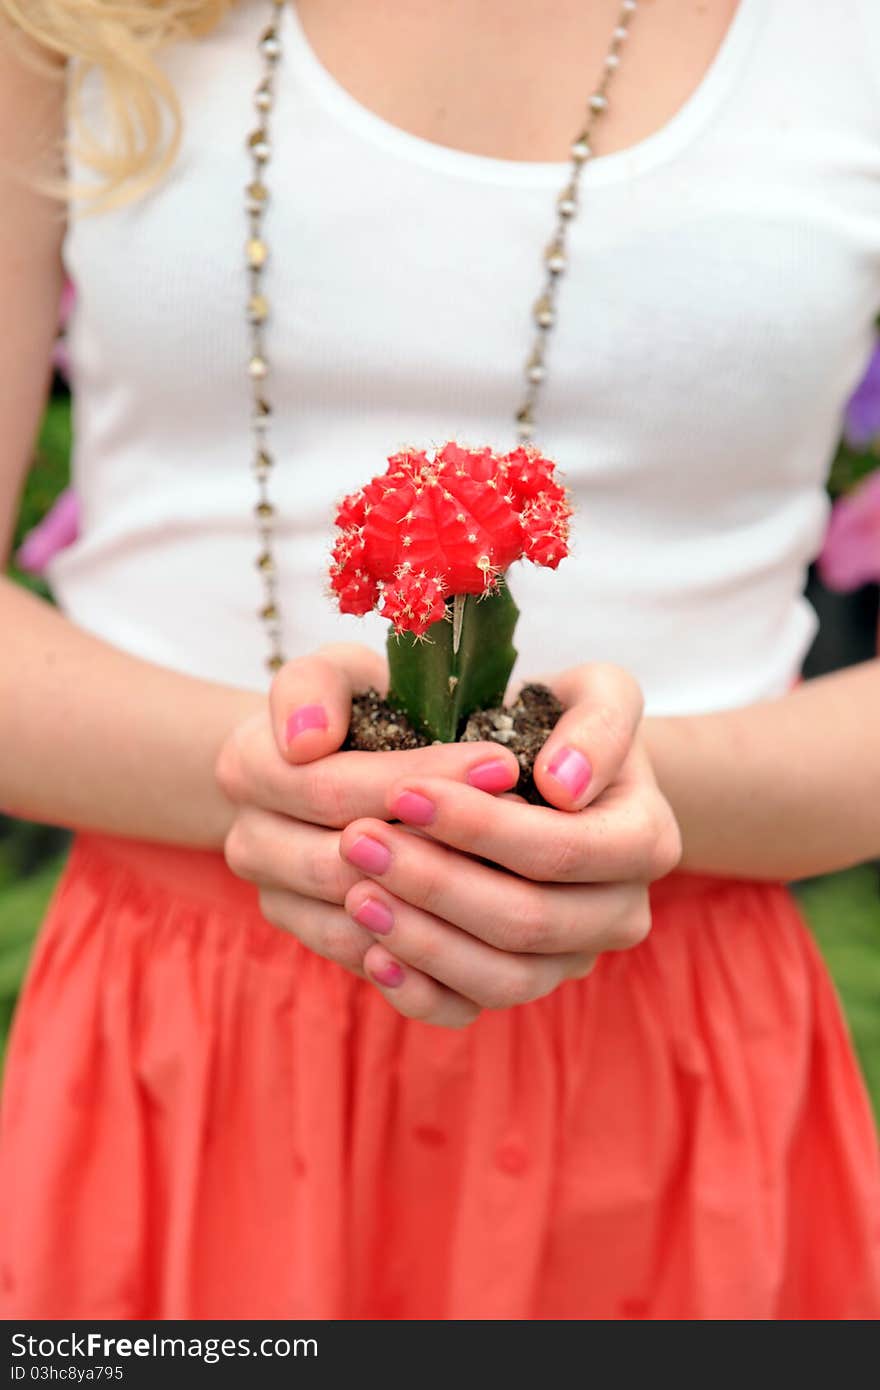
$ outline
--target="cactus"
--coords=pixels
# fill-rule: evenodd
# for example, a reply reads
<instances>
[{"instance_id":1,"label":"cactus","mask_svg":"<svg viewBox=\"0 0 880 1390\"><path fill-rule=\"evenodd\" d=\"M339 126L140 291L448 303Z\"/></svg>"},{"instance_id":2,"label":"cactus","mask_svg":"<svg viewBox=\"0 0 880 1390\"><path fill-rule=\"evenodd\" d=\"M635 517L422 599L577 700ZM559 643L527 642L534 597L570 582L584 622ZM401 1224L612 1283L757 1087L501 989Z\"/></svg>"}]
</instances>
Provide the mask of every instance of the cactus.
<instances>
[{"instance_id":1,"label":"cactus","mask_svg":"<svg viewBox=\"0 0 880 1390\"><path fill-rule=\"evenodd\" d=\"M436 739L454 742L470 712L500 703L515 660L512 636L518 613L504 578L511 564L522 558L553 569L568 552L569 501L551 462L530 446L501 457L488 449L470 450L449 442L431 458L419 450L392 455L385 473L342 501L336 517L338 532L329 575L341 612L363 614L377 607L391 624L387 650L391 680L388 700L403 710L418 729Z\"/></svg>"}]
</instances>

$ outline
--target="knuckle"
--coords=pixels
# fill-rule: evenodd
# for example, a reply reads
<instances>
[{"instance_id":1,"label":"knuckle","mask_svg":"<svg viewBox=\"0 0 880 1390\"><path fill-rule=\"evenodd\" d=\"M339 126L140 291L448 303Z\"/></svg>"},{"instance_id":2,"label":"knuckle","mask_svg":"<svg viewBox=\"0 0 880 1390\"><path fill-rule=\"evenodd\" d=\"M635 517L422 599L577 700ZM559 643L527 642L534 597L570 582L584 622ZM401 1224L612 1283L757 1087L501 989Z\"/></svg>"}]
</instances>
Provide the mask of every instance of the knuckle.
<instances>
[{"instance_id":1,"label":"knuckle","mask_svg":"<svg viewBox=\"0 0 880 1390\"><path fill-rule=\"evenodd\" d=\"M631 725L620 709L612 705L603 703L597 706L592 712L592 720L600 739L616 761L622 762L629 750L631 739Z\"/></svg>"},{"instance_id":2,"label":"knuckle","mask_svg":"<svg viewBox=\"0 0 880 1390\"><path fill-rule=\"evenodd\" d=\"M241 799L246 784L244 759L242 746L243 736L241 729L236 728L225 739L215 760L214 771L215 782L226 797L233 802Z\"/></svg>"},{"instance_id":3,"label":"knuckle","mask_svg":"<svg viewBox=\"0 0 880 1390\"><path fill-rule=\"evenodd\" d=\"M451 798L442 785L437 786L433 794L439 803L441 814L446 817L454 817L457 841L468 846L468 851L473 857L491 859L495 845L487 825L488 814L491 814L491 807L487 810L481 807L475 808L467 802L463 804L455 798L454 789Z\"/></svg>"},{"instance_id":4,"label":"knuckle","mask_svg":"<svg viewBox=\"0 0 880 1390\"><path fill-rule=\"evenodd\" d=\"M341 670L350 678L356 675L364 677L376 688L383 688L387 683L387 669L385 660L378 653L362 644L346 641L339 641L322 644L314 654L314 658L322 663L322 668L335 678Z\"/></svg>"},{"instance_id":5,"label":"knuckle","mask_svg":"<svg viewBox=\"0 0 880 1390\"><path fill-rule=\"evenodd\" d=\"M302 768L304 805L309 813L309 818L320 824L342 829L353 817L349 814L348 795L337 771L321 759Z\"/></svg>"},{"instance_id":6,"label":"knuckle","mask_svg":"<svg viewBox=\"0 0 880 1390\"><path fill-rule=\"evenodd\" d=\"M683 847L681 832L677 822L670 813L664 819L656 837L652 862L652 877L660 878L672 872L681 862Z\"/></svg>"},{"instance_id":7,"label":"knuckle","mask_svg":"<svg viewBox=\"0 0 880 1390\"><path fill-rule=\"evenodd\" d=\"M624 697L631 703L640 719L644 709L644 697L641 687L633 674L625 668L612 663L599 663L594 669L597 680L606 690L613 689L617 699Z\"/></svg>"},{"instance_id":8,"label":"knuckle","mask_svg":"<svg viewBox=\"0 0 880 1390\"><path fill-rule=\"evenodd\" d=\"M286 902L284 895L276 890L264 889L259 892L258 898L261 914L270 925L289 930L289 924L287 919Z\"/></svg>"},{"instance_id":9,"label":"knuckle","mask_svg":"<svg viewBox=\"0 0 880 1390\"><path fill-rule=\"evenodd\" d=\"M517 886L517 891L510 893L506 904L502 946L504 950L529 952L538 949L546 942L550 931L545 893L539 888L524 883Z\"/></svg>"},{"instance_id":10,"label":"knuckle","mask_svg":"<svg viewBox=\"0 0 880 1390\"><path fill-rule=\"evenodd\" d=\"M541 856L541 877L554 881L565 881L579 878L584 868L585 848L585 840L582 823L574 820L566 827L565 831L555 836Z\"/></svg>"},{"instance_id":11,"label":"knuckle","mask_svg":"<svg viewBox=\"0 0 880 1390\"><path fill-rule=\"evenodd\" d=\"M350 969L360 967L367 948L358 938L355 930L346 917L333 915L324 923L321 933L320 955Z\"/></svg>"},{"instance_id":12,"label":"knuckle","mask_svg":"<svg viewBox=\"0 0 880 1390\"><path fill-rule=\"evenodd\" d=\"M327 835L326 839L333 842L325 844L310 854L308 862L308 874L315 894L323 901L337 905L342 905L350 883L350 874L346 874L346 867L338 854L338 838Z\"/></svg>"},{"instance_id":13,"label":"knuckle","mask_svg":"<svg viewBox=\"0 0 880 1390\"><path fill-rule=\"evenodd\" d=\"M539 994L534 968L527 963L511 962L504 967L485 989L484 996L476 1000L490 1010L503 1010L530 1002Z\"/></svg>"},{"instance_id":14,"label":"knuckle","mask_svg":"<svg viewBox=\"0 0 880 1390\"><path fill-rule=\"evenodd\" d=\"M283 700L286 689L289 682L291 669L297 666L297 658L284 663L274 674L269 687L269 698L271 705Z\"/></svg>"},{"instance_id":15,"label":"knuckle","mask_svg":"<svg viewBox=\"0 0 880 1390\"><path fill-rule=\"evenodd\" d=\"M249 817L241 812L235 819L224 840L224 859L232 873L241 878L247 878L254 872L254 845L253 836L249 827Z\"/></svg>"},{"instance_id":16,"label":"knuckle","mask_svg":"<svg viewBox=\"0 0 880 1390\"><path fill-rule=\"evenodd\" d=\"M439 1002L430 991L414 990L407 995L393 1000L394 1005L402 1015L413 1021L428 1023L439 1023L441 1019L441 1012Z\"/></svg>"},{"instance_id":17,"label":"knuckle","mask_svg":"<svg viewBox=\"0 0 880 1390\"><path fill-rule=\"evenodd\" d=\"M430 934L421 935L414 941L407 940L405 951L406 963L413 968L430 977L434 976L439 961L443 955L442 949L436 941L432 942Z\"/></svg>"},{"instance_id":18,"label":"knuckle","mask_svg":"<svg viewBox=\"0 0 880 1390\"><path fill-rule=\"evenodd\" d=\"M635 848L643 852L652 849L659 833L660 819L652 799L641 797L631 807L629 827L630 834Z\"/></svg>"},{"instance_id":19,"label":"knuckle","mask_svg":"<svg viewBox=\"0 0 880 1390\"><path fill-rule=\"evenodd\" d=\"M597 961L597 955L590 953L580 953L572 965L568 973L568 978L578 980L588 977L594 971Z\"/></svg>"},{"instance_id":20,"label":"knuckle","mask_svg":"<svg viewBox=\"0 0 880 1390\"><path fill-rule=\"evenodd\" d=\"M271 687L272 691L279 691L284 692L292 680L301 685L303 677L319 677L323 674L328 663L317 653L311 653L303 656L292 658L284 663L274 676Z\"/></svg>"},{"instance_id":21,"label":"knuckle","mask_svg":"<svg viewBox=\"0 0 880 1390\"><path fill-rule=\"evenodd\" d=\"M651 931L652 917L648 889L640 885L623 897L623 910L613 929L612 936L612 949L625 950L633 948L645 941Z\"/></svg>"},{"instance_id":22,"label":"knuckle","mask_svg":"<svg viewBox=\"0 0 880 1390\"><path fill-rule=\"evenodd\" d=\"M461 1030L472 1025L481 1015L481 1008L471 1001L466 1001L450 1019L444 1021L444 1026L454 1030Z\"/></svg>"},{"instance_id":23,"label":"knuckle","mask_svg":"<svg viewBox=\"0 0 880 1390\"><path fill-rule=\"evenodd\" d=\"M407 895L412 904L437 917L443 917L447 890L448 876L437 863L433 862L433 855L424 855L420 857L428 862L419 863L417 872L412 875L412 882Z\"/></svg>"}]
</instances>

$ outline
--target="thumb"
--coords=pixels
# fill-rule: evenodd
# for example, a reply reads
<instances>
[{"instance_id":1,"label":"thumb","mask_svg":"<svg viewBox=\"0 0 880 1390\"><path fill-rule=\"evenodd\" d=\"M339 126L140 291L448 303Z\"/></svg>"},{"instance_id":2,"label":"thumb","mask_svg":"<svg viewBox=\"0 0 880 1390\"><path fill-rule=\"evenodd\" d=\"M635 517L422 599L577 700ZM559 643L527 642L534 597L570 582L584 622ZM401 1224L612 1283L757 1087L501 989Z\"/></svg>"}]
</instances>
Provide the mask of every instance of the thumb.
<instances>
[{"instance_id":1,"label":"thumb","mask_svg":"<svg viewBox=\"0 0 880 1390\"><path fill-rule=\"evenodd\" d=\"M574 811L585 807L616 779L629 752L643 713L643 697L637 682L626 670L609 664L595 663L572 668L547 682L567 707L542 748L535 765L535 783L545 800L560 809Z\"/></svg>"},{"instance_id":2,"label":"thumb","mask_svg":"<svg viewBox=\"0 0 880 1390\"><path fill-rule=\"evenodd\" d=\"M352 694L372 686L382 691L387 684L387 671L384 660L376 653L358 644L339 643L326 646L311 655L286 662L274 677L269 694L271 722L279 751L288 762L295 764L310 762L336 751L342 746L349 729Z\"/></svg>"}]
</instances>

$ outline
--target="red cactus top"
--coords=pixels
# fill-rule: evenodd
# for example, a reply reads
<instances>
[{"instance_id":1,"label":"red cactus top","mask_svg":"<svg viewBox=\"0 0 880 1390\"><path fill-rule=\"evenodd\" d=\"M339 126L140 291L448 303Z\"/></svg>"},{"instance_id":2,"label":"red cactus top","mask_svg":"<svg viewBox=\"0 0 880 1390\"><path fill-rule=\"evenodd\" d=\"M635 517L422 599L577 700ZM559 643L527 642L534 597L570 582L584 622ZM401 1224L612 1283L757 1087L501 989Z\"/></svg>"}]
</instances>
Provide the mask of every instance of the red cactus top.
<instances>
[{"instance_id":1,"label":"red cactus top","mask_svg":"<svg viewBox=\"0 0 880 1390\"><path fill-rule=\"evenodd\" d=\"M408 451L389 457L387 471L341 502L335 521L340 532L333 550L330 581L342 612L363 614L377 607L397 631L422 635L433 622L443 618L447 596L489 593L511 564L522 558L553 569L568 553L568 531L571 509L565 489L555 477L555 464L528 445L501 457L488 449L470 450L449 442L431 458L422 451Z\"/></svg>"}]
</instances>

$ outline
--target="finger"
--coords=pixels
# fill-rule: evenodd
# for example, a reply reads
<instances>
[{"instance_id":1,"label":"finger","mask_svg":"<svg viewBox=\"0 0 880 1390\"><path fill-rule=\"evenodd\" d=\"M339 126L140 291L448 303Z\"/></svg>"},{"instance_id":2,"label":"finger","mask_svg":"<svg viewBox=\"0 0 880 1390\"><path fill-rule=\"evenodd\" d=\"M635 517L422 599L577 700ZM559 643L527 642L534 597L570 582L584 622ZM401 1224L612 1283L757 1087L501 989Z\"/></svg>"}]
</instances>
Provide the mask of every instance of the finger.
<instances>
[{"instance_id":1,"label":"finger","mask_svg":"<svg viewBox=\"0 0 880 1390\"><path fill-rule=\"evenodd\" d=\"M392 956L384 946L373 944L363 959L366 977L372 981L392 1006L404 1017L430 1024L451 1028L461 1028L473 1022L479 1015L478 1007L410 966L404 966Z\"/></svg>"},{"instance_id":2,"label":"finger","mask_svg":"<svg viewBox=\"0 0 880 1390\"><path fill-rule=\"evenodd\" d=\"M384 948L376 946L374 937L354 921L340 908L304 899L295 894L273 888L260 891L260 905L264 918L271 924L291 933L310 951L337 964L360 978L371 980L403 1016L453 1028L463 1027L478 1016L479 1008L410 967L401 968Z\"/></svg>"},{"instance_id":3,"label":"finger","mask_svg":"<svg viewBox=\"0 0 880 1390\"><path fill-rule=\"evenodd\" d=\"M314 824L340 828L362 815L385 817L387 793L391 783L409 775L434 774L498 791L515 785L520 771L515 755L493 743L436 744L420 749L380 753L353 751L334 753L297 767L278 755L275 737L266 720L259 715L240 724L225 741L216 770L217 782L228 798L237 805L252 804Z\"/></svg>"},{"instance_id":4,"label":"finger","mask_svg":"<svg viewBox=\"0 0 880 1390\"><path fill-rule=\"evenodd\" d=\"M617 775L628 754L643 712L643 696L635 679L622 668L597 663L578 667L553 679L553 688L567 708L541 750L534 771L535 783L545 800L560 810L579 810L593 802Z\"/></svg>"},{"instance_id":5,"label":"finger","mask_svg":"<svg viewBox=\"0 0 880 1390\"><path fill-rule=\"evenodd\" d=\"M322 757L340 748L347 734L350 720L352 693L372 686L381 687L387 679L385 663L379 655L358 644L337 644L323 648L317 653L285 663L272 681L269 698L272 723L279 751L290 762L298 764Z\"/></svg>"},{"instance_id":6,"label":"finger","mask_svg":"<svg viewBox=\"0 0 880 1390\"><path fill-rule=\"evenodd\" d=\"M400 827L375 820L360 820L345 829L340 838L340 854L351 865L399 899L450 924L503 951L550 954L627 948L643 940L651 923L647 887L637 882L602 884L539 884L495 868Z\"/></svg>"},{"instance_id":7,"label":"finger","mask_svg":"<svg viewBox=\"0 0 880 1390\"><path fill-rule=\"evenodd\" d=\"M259 895L260 909L266 921L296 937L310 951L343 967L361 978L365 977L363 960L375 939L356 923L339 907L303 898L296 894L277 888L263 888Z\"/></svg>"},{"instance_id":8,"label":"finger","mask_svg":"<svg viewBox=\"0 0 880 1390\"><path fill-rule=\"evenodd\" d=\"M668 809L655 784L628 780L609 790L606 798L576 815L564 814L554 808L522 804L505 797L487 797L468 786L437 778L408 777L389 789L387 805L390 816L455 849L508 869L518 875L542 883L585 883L652 879L669 870L657 858Z\"/></svg>"},{"instance_id":9,"label":"finger","mask_svg":"<svg viewBox=\"0 0 880 1390\"><path fill-rule=\"evenodd\" d=\"M244 807L237 815L224 841L224 855L228 866L237 877L267 887L278 887L305 897L339 905L360 875L339 857L339 832L292 820L288 817L254 807Z\"/></svg>"},{"instance_id":10,"label":"finger","mask_svg":"<svg viewBox=\"0 0 880 1390\"><path fill-rule=\"evenodd\" d=\"M542 955L507 952L491 946L452 925L397 898L370 881L360 881L346 896L345 907L352 919L377 936L396 960L416 969L482 1008L503 1009L530 1002L551 992L565 979L584 976L591 968L596 956L578 952Z\"/></svg>"}]
</instances>

